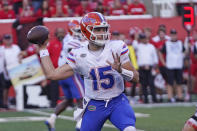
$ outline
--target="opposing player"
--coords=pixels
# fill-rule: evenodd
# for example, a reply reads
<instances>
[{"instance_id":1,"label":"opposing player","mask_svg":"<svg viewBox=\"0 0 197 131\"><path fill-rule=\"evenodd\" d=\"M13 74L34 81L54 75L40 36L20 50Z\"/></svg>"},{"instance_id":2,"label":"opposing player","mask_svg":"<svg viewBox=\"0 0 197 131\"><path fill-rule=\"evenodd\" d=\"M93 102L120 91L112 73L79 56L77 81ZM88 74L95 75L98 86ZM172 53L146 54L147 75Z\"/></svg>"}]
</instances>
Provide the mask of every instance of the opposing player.
<instances>
[{"instance_id":1,"label":"opposing player","mask_svg":"<svg viewBox=\"0 0 197 131\"><path fill-rule=\"evenodd\" d=\"M57 116L69 106L72 106L73 102L74 97L75 98L77 102L77 106L80 108L82 108L82 99L84 96L84 84L82 78L77 74L74 75L64 80L60 80L59 83L62 88L65 98L62 102L57 105L54 113L52 114L51 114L50 118L45 121L45 123L50 131L54 131L55 129L55 124ZM66 58L68 57L68 53L73 49L76 49L81 47L85 45L85 43L81 41L81 36L82 38L79 22L76 20L71 20L68 24L68 29L69 35L66 35L66 36L63 41L63 48L61 52L60 57L58 61L58 65L61 66L65 64L66 62ZM76 128L78 131L80 127L76 126ZM80 125L80 124L81 123L77 124Z\"/></svg>"},{"instance_id":2,"label":"opposing player","mask_svg":"<svg viewBox=\"0 0 197 131\"><path fill-rule=\"evenodd\" d=\"M42 41L45 35L48 35L47 32L48 31L46 27L35 27L29 31L27 38L31 41L39 44L40 52L41 62L43 66L47 77L54 80L60 79L64 79L71 76L76 72L84 76L85 89L84 106L83 118L82 122L81 131L100 131L104 123L108 118L120 131L135 131L135 123L136 119L132 108L129 104L127 97L123 94L124 86L123 78L124 80L138 82L139 78L138 72L133 68L129 59L128 53L128 49L124 42L109 42L109 25L103 15L97 12L92 12L86 14L82 19L80 24L81 28L82 34L89 42L87 46L80 48L72 50L67 58L67 63L60 67L55 69L52 64L46 46L48 42L48 39L45 39L43 43ZM35 36L36 32L41 32L42 29L43 35L39 36Z\"/></svg>"},{"instance_id":3,"label":"opposing player","mask_svg":"<svg viewBox=\"0 0 197 131\"><path fill-rule=\"evenodd\" d=\"M182 131L197 131L197 108L196 111L194 115L189 118L186 122Z\"/></svg>"}]
</instances>

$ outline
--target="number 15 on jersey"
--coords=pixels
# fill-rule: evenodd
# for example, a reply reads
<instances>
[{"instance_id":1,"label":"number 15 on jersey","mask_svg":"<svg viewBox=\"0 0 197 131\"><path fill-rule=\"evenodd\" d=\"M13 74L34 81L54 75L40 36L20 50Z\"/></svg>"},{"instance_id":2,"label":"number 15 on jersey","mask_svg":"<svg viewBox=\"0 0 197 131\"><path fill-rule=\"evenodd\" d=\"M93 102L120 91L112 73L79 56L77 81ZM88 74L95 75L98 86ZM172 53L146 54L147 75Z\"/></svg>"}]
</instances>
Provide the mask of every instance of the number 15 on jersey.
<instances>
[{"instance_id":1,"label":"number 15 on jersey","mask_svg":"<svg viewBox=\"0 0 197 131\"><path fill-rule=\"evenodd\" d=\"M108 66L104 67L94 68L90 70L90 75L93 81L93 89L96 91L100 89L98 88L108 89L112 88L114 85L114 79L113 75L108 72L111 72L112 71L112 67L111 66Z\"/></svg>"}]
</instances>

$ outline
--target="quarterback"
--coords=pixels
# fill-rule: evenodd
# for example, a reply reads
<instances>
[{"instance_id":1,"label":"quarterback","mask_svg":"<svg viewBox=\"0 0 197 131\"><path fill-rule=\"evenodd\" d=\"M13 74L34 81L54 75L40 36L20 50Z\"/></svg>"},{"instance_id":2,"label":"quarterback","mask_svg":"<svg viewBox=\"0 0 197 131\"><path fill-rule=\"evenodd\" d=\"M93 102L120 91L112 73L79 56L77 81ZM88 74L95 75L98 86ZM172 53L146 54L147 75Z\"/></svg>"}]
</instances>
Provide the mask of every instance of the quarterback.
<instances>
[{"instance_id":1,"label":"quarterback","mask_svg":"<svg viewBox=\"0 0 197 131\"><path fill-rule=\"evenodd\" d=\"M80 24L81 30L82 35L89 41L89 45L76 49L72 49L67 58L67 63L55 69L52 64L46 46L48 42L48 30L45 26L40 26L34 27L28 32L27 39L31 42L39 45L40 51L41 62L45 71L47 78L54 80L64 79L72 76L75 72L81 74L84 78L85 90L85 94L83 104L84 111L82 116L82 120L81 131L100 131L102 127L106 120L110 120L119 130L124 131L136 131L135 127L135 123L136 119L132 107L131 107L127 98L123 93L124 89L124 83L123 79L128 81L139 82L139 76L138 72L134 69L130 61L128 54L129 53L127 45L121 41L109 41L110 36L109 29L109 25L104 17L101 13L95 12L90 12L85 15L81 20Z\"/></svg>"}]
</instances>

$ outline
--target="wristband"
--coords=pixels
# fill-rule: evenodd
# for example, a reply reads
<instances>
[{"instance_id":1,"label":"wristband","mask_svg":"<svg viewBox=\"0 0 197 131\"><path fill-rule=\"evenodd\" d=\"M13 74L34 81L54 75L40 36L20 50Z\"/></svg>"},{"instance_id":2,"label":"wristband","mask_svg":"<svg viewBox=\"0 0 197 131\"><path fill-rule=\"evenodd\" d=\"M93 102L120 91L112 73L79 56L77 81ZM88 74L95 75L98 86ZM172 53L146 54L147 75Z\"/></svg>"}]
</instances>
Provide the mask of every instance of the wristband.
<instances>
[{"instance_id":1,"label":"wristband","mask_svg":"<svg viewBox=\"0 0 197 131\"><path fill-rule=\"evenodd\" d=\"M131 81L133 79L134 75L133 71L131 71L123 68L120 70L122 70L121 74L123 78L127 81Z\"/></svg>"},{"instance_id":2,"label":"wristband","mask_svg":"<svg viewBox=\"0 0 197 131\"><path fill-rule=\"evenodd\" d=\"M40 50L40 56L41 58L47 56L49 56L49 53L47 49L43 49L45 50Z\"/></svg>"}]
</instances>

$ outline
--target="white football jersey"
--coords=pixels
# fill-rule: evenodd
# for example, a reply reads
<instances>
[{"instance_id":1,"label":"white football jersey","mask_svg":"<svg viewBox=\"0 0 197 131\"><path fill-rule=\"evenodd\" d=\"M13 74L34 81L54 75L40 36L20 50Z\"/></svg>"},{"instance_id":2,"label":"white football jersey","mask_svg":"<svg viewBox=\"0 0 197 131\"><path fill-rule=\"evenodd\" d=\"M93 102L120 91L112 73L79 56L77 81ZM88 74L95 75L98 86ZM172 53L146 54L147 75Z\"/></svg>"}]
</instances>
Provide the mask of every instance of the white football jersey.
<instances>
[{"instance_id":1,"label":"white football jersey","mask_svg":"<svg viewBox=\"0 0 197 131\"><path fill-rule=\"evenodd\" d=\"M74 49L70 52L67 58L67 63L72 67L75 72L80 74L84 76L85 90L85 96L91 99L102 100L109 99L117 96L121 94L124 90L124 82L122 77L120 73L119 73L110 66L107 62L108 61L112 63L115 62L113 58L112 53L117 54L120 56L120 61L122 65L126 62L130 61L128 56L129 52L127 45L122 41L112 41L108 43L107 43L104 48L102 52L98 55L91 53L90 49L89 51L88 46L81 47L83 48Z\"/></svg>"},{"instance_id":2,"label":"white football jersey","mask_svg":"<svg viewBox=\"0 0 197 131\"><path fill-rule=\"evenodd\" d=\"M60 55L58 62L58 65L61 66L66 63L66 59L68 55L69 52L73 49L79 48L88 44L88 42L86 41L81 41L72 37L73 36L67 35L66 36L63 41L63 47L61 52Z\"/></svg>"}]
</instances>

